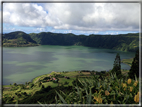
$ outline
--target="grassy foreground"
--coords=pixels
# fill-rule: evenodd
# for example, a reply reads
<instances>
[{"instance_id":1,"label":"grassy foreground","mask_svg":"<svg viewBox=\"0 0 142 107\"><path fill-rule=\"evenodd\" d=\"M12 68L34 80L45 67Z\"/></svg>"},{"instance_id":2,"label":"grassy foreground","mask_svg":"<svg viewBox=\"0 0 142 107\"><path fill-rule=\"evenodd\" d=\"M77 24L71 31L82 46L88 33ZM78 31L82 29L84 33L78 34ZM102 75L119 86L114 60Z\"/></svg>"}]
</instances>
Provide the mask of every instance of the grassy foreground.
<instances>
[{"instance_id":1,"label":"grassy foreground","mask_svg":"<svg viewBox=\"0 0 142 107\"><path fill-rule=\"evenodd\" d=\"M76 79L76 76L81 76L79 75L85 76L83 75L88 73L83 72L85 73L79 73L78 71L66 72L55 72L53 71L49 74L47 74L39 76L35 78L34 78L32 82L27 82L24 84L18 84L14 83L13 85L3 85L3 94L2 98L6 101L3 102L8 103L19 103L16 101L20 101L29 97L29 96L33 96L34 94L42 89L42 87L47 88L49 85L52 88L54 88L58 86L65 86L65 87L69 86L73 86L72 82ZM88 74L90 75L89 71Z\"/></svg>"},{"instance_id":2,"label":"grassy foreground","mask_svg":"<svg viewBox=\"0 0 142 107\"><path fill-rule=\"evenodd\" d=\"M134 104L138 104L137 99L135 102L136 97L135 97L139 91L138 86L139 88L139 84L137 81L139 80L131 80L131 83L128 84L128 80L127 75L128 71L124 70L122 70L123 78L125 79L117 79L117 77L110 75L109 72L94 72L84 71L58 72L54 72L54 71L49 74L42 75L35 78L34 78L32 82L27 82L24 84L19 84L7 85L3 86L3 96L2 96L4 105L5 104L17 104L15 103L22 104L38 104L39 102L43 104L43 103L52 104L113 104L125 104L129 103Z\"/></svg>"}]
</instances>

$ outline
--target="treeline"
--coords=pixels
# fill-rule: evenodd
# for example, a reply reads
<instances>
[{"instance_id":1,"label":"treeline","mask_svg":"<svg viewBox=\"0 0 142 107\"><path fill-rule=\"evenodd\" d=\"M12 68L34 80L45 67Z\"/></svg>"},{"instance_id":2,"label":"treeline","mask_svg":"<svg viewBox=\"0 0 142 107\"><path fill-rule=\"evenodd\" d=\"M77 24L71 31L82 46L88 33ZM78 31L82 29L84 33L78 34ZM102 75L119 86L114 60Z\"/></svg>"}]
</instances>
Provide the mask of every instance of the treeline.
<instances>
[{"instance_id":1,"label":"treeline","mask_svg":"<svg viewBox=\"0 0 142 107\"><path fill-rule=\"evenodd\" d=\"M101 48L112 49L124 51L136 51L139 47L139 33L131 34L132 33L127 34L111 35L96 35L92 34L88 36L82 35L77 35L70 33L66 34L58 33L45 32L37 33L33 33L27 34L23 32L19 31L15 32L14 32L6 34L3 35L3 44L8 42L6 40L16 39L23 38L23 40L26 40L26 43L31 42L29 43L44 45L60 45L64 46L79 45L90 47Z\"/></svg>"}]
</instances>

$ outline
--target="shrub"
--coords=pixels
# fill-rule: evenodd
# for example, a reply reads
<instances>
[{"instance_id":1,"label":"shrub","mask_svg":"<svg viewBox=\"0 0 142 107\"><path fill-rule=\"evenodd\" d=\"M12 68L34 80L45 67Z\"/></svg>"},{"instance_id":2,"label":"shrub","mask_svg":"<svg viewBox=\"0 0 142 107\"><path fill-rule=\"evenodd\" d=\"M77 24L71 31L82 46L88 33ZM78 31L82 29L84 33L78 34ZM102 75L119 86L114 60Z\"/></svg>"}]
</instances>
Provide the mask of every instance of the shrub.
<instances>
[{"instance_id":1,"label":"shrub","mask_svg":"<svg viewBox=\"0 0 142 107\"><path fill-rule=\"evenodd\" d=\"M13 83L13 86L17 86L17 84L15 83Z\"/></svg>"},{"instance_id":2,"label":"shrub","mask_svg":"<svg viewBox=\"0 0 142 107\"><path fill-rule=\"evenodd\" d=\"M64 84L65 85L69 84L69 82L65 81Z\"/></svg>"},{"instance_id":3,"label":"shrub","mask_svg":"<svg viewBox=\"0 0 142 107\"><path fill-rule=\"evenodd\" d=\"M74 91L67 93L63 91L56 91L57 95L56 97L55 95L56 100L56 104L62 103L65 104L102 104L138 104L139 100L139 96L138 98L139 92L139 84L137 78L134 79L136 80L128 79L118 79L118 76L117 78L116 73L112 74L111 72L110 76L111 75L109 79L104 78L104 81L98 79L98 76L94 76L93 78L86 79L88 78L81 80L77 79L77 80L73 82L75 83L73 89ZM81 85L80 87L77 83L78 81Z\"/></svg>"}]
</instances>

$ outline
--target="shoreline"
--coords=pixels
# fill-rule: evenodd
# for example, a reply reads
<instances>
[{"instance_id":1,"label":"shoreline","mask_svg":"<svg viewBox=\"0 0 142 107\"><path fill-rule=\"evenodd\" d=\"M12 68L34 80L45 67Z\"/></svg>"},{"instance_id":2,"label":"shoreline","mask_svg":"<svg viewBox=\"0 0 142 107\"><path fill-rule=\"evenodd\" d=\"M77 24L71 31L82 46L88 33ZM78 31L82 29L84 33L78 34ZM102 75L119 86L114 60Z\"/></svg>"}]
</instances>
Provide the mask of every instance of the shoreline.
<instances>
[{"instance_id":1,"label":"shoreline","mask_svg":"<svg viewBox=\"0 0 142 107\"><path fill-rule=\"evenodd\" d=\"M132 63L134 58L131 58L127 59L123 59L122 58L121 63L123 63L131 67Z\"/></svg>"},{"instance_id":2,"label":"shoreline","mask_svg":"<svg viewBox=\"0 0 142 107\"><path fill-rule=\"evenodd\" d=\"M50 73L46 74L39 75L33 78L33 79L31 79L31 81L28 81L35 84L34 81L33 81L34 79L39 78L39 79L45 75L54 75L52 73L60 73L63 72L63 71L60 71L61 72L51 71ZM76 70L75 71L67 71L67 72L75 72ZM2 86L10 86L10 85L2 85ZM77 72L82 71L82 70L77 70ZM110 70L108 70L106 72L109 72ZM101 71L97 71L97 72L101 72ZM123 70L122 68L121 70ZM64 71L65 73L66 71ZM90 72L91 70L89 71ZM17 85L19 85L17 84ZM96 71L95 71L96 72ZM12 85L12 84L11 84ZM4 87L3 87L4 88Z\"/></svg>"},{"instance_id":3,"label":"shoreline","mask_svg":"<svg viewBox=\"0 0 142 107\"><path fill-rule=\"evenodd\" d=\"M45 74L37 76L32 79L31 80L32 83L34 79L41 76L45 75L49 75L51 72L52 74L52 71L48 74Z\"/></svg>"}]
</instances>

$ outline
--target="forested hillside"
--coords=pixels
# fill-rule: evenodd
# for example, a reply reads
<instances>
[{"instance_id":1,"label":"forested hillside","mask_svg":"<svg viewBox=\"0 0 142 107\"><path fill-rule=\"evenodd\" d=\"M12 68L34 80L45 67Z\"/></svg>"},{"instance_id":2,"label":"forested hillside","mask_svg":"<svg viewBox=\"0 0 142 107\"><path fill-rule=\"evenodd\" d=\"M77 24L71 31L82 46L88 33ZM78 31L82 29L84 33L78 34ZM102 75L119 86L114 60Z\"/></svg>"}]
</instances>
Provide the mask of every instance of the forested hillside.
<instances>
[{"instance_id":1,"label":"forested hillside","mask_svg":"<svg viewBox=\"0 0 142 107\"><path fill-rule=\"evenodd\" d=\"M33 40L29 35L25 33L20 31L15 31L17 32L13 32L6 34L3 35L3 46L6 47L15 47L30 46L36 46L37 45L36 41Z\"/></svg>"},{"instance_id":2,"label":"forested hillside","mask_svg":"<svg viewBox=\"0 0 142 107\"><path fill-rule=\"evenodd\" d=\"M23 32L19 31L15 32L13 32L6 34L3 35L3 46L25 46L42 45L61 45L65 46L74 45L79 45L91 47L100 48L112 49L124 51L135 51L138 49L139 45L139 34L137 33L133 34L129 34L111 35L96 35L92 34L88 36L82 35L75 35L71 33L67 34L55 33L48 32L34 33L27 34Z\"/></svg>"},{"instance_id":3,"label":"forested hillside","mask_svg":"<svg viewBox=\"0 0 142 107\"><path fill-rule=\"evenodd\" d=\"M39 34L33 33L29 34L33 40L35 40L38 44L45 45L81 45L90 47L101 48L113 49L117 50L126 51L136 51L138 49L139 45L139 35L138 33L134 34L128 34L112 35L94 35L94 34L87 36L83 35L79 35L79 36L69 33L70 34L53 33L47 32L43 32L41 33L37 33Z\"/></svg>"}]
</instances>

